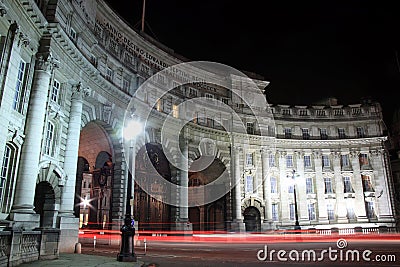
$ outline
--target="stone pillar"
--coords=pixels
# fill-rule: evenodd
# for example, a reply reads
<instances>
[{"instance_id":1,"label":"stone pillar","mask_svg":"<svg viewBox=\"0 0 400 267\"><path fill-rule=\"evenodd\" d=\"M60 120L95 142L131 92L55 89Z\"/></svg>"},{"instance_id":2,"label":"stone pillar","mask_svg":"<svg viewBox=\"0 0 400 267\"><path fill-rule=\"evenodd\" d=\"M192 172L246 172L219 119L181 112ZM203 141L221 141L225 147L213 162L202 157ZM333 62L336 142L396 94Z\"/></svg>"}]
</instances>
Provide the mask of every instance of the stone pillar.
<instances>
[{"instance_id":1,"label":"stone pillar","mask_svg":"<svg viewBox=\"0 0 400 267\"><path fill-rule=\"evenodd\" d=\"M10 219L14 221L16 227L22 226L26 229L32 229L39 226L39 216L33 209L34 197L40 159L41 147L41 141L43 134L44 125L46 110L47 98L52 70L56 65L56 61L48 50L42 51L44 46L42 50L37 53L37 57L33 82L30 97L28 112L26 119L25 132L26 137L22 148L19 171L16 185L14 203L10 215Z\"/></svg>"},{"instance_id":2,"label":"stone pillar","mask_svg":"<svg viewBox=\"0 0 400 267\"><path fill-rule=\"evenodd\" d=\"M269 230L273 229L272 215L271 192L271 184L269 172L269 167L268 154L266 149L262 148L260 152L261 152L262 169L262 179L263 189L264 207L265 205L264 212L264 220L261 225L262 231Z\"/></svg>"},{"instance_id":3,"label":"stone pillar","mask_svg":"<svg viewBox=\"0 0 400 267\"><path fill-rule=\"evenodd\" d=\"M189 185L188 170L188 142L187 135L185 133L186 129L184 127L180 138L180 146L181 152L179 166L180 164L179 177L179 194L180 198L179 203L180 203L179 210L179 216L175 226L177 231L183 231L183 235L190 235L192 231L192 226L189 221L188 204L189 206L188 197L188 189Z\"/></svg>"},{"instance_id":4,"label":"stone pillar","mask_svg":"<svg viewBox=\"0 0 400 267\"><path fill-rule=\"evenodd\" d=\"M75 245L78 241L79 219L73 215L74 210L74 203L75 189L79 142L81 126L81 120L83 100L82 99L85 93L80 82L78 84L72 86L72 101L69 116L69 120L65 153L64 166L64 170L66 174L66 181L62 191L60 210L58 215L57 226L61 229L60 238L60 252L74 252Z\"/></svg>"},{"instance_id":5,"label":"stone pillar","mask_svg":"<svg viewBox=\"0 0 400 267\"><path fill-rule=\"evenodd\" d=\"M296 192L298 197L297 198L297 205L299 221L300 225L308 224L309 222L308 211L307 201L306 186L306 180L308 176L305 175L304 164L304 152L302 151L298 151L294 154L296 155L297 169L295 179Z\"/></svg>"},{"instance_id":6,"label":"stone pillar","mask_svg":"<svg viewBox=\"0 0 400 267\"><path fill-rule=\"evenodd\" d=\"M234 209L233 213L234 215L234 219L232 225L234 231L241 232L245 231L245 227L243 221L241 207L241 181L240 160L240 153L242 150L242 148L238 146L233 146L233 173L235 194L234 197Z\"/></svg>"},{"instance_id":7,"label":"stone pillar","mask_svg":"<svg viewBox=\"0 0 400 267\"><path fill-rule=\"evenodd\" d=\"M286 160L287 152L283 150L279 152L279 173L278 190L280 197L279 209L281 210L280 222L282 226L289 226L289 227L293 226L293 222L291 220L290 222L289 201L288 186L290 181L288 177L287 176L287 171L292 171L291 170L286 168Z\"/></svg>"},{"instance_id":8,"label":"stone pillar","mask_svg":"<svg viewBox=\"0 0 400 267\"><path fill-rule=\"evenodd\" d=\"M353 188L355 192L354 209L357 218L357 222L368 222L368 219L366 213L365 202L363 188L362 183L360 166L359 159L359 152L357 152L353 151L350 155L351 155L351 161L353 169L354 174L352 183L354 186Z\"/></svg>"},{"instance_id":9,"label":"stone pillar","mask_svg":"<svg viewBox=\"0 0 400 267\"><path fill-rule=\"evenodd\" d=\"M335 185L336 201L336 214L337 218L336 218L338 223L348 223L347 212L347 207L346 202L344 198L344 185L343 178L341 174L341 166L340 162L341 156L340 152L336 152L333 156L333 166L335 182L336 186Z\"/></svg>"},{"instance_id":10,"label":"stone pillar","mask_svg":"<svg viewBox=\"0 0 400 267\"><path fill-rule=\"evenodd\" d=\"M329 222L328 218L327 207L325 197L325 189L324 178L322 170L322 156L320 151L315 151L314 154L314 160L316 176L317 203L316 207L317 219L320 224L328 224Z\"/></svg>"},{"instance_id":11,"label":"stone pillar","mask_svg":"<svg viewBox=\"0 0 400 267\"><path fill-rule=\"evenodd\" d=\"M371 160L375 175L374 176L375 187L376 205L377 214L379 222L384 222L393 223L394 221L393 200L390 188L393 188L392 179L390 179L390 174L385 167L386 166L385 162L389 163L388 155L386 151L382 149L383 150L376 150L372 153Z\"/></svg>"}]
</instances>

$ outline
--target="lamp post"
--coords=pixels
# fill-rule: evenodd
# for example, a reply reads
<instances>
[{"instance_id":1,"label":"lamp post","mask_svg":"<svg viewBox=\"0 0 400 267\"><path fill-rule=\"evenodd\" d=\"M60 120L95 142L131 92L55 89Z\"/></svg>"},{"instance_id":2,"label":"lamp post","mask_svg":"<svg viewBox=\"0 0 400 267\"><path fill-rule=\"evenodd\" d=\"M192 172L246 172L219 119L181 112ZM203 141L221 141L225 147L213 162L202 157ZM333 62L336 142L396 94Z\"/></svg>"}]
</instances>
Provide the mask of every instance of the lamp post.
<instances>
[{"instance_id":1,"label":"lamp post","mask_svg":"<svg viewBox=\"0 0 400 267\"><path fill-rule=\"evenodd\" d=\"M127 190L126 208L125 213L124 224L121 228L121 243L120 252L117 257L117 261L128 262L136 262L137 260L134 250L134 240L135 230L133 225L131 208L133 205L133 195L134 189L132 189L133 181L134 181L135 169L134 150L136 138L141 132L143 127L141 123L137 120L129 121L124 130L124 139L129 142L129 163L131 174L131 178L128 177Z\"/></svg>"},{"instance_id":2,"label":"lamp post","mask_svg":"<svg viewBox=\"0 0 400 267\"><path fill-rule=\"evenodd\" d=\"M295 218L295 223L294 230L301 230L301 228L299 223L298 212L297 202L296 185L295 176L296 170L293 169L291 173L291 177L293 181L293 186L294 200Z\"/></svg>"}]
</instances>

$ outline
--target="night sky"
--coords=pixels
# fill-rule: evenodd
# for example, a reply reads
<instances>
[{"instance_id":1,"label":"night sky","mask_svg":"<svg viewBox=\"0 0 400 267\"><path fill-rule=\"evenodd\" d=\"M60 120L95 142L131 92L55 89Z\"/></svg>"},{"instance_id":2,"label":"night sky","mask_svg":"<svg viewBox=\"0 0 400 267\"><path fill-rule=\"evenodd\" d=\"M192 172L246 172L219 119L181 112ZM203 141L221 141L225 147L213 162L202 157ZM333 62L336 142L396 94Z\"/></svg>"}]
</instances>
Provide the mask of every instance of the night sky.
<instances>
[{"instance_id":1,"label":"night sky","mask_svg":"<svg viewBox=\"0 0 400 267\"><path fill-rule=\"evenodd\" d=\"M146 0L145 32L177 53L191 60L205 60L226 64L240 70L257 73L270 83L266 90L267 102L275 104L307 105L331 96L338 98L340 104L349 104L360 103L361 97L369 97L381 103L386 123L389 128L394 110L400 106L399 98L400 68L397 58L400 58L400 1L309 0L287 1L283 0L269 1L181 0ZM112 0L110 4L128 23L139 30L141 26L142 0L123 1Z\"/></svg>"}]
</instances>

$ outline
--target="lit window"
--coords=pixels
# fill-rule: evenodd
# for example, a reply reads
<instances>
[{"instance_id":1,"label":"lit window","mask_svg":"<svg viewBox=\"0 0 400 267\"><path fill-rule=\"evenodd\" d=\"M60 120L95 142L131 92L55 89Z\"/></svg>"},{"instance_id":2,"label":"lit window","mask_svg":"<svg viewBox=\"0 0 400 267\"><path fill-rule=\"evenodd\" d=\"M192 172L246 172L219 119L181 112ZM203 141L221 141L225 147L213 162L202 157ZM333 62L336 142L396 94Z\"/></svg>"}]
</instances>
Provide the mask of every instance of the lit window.
<instances>
[{"instance_id":1,"label":"lit window","mask_svg":"<svg viewBox=\"0 0 400 267\"><path fill-rule=\"evenodd\" d=\"M374 202L370 201L366 201L366 209L367 217L370 219L375 218Z\"/></svg>"},{"instance_id":2,"label":"lit window","mask_svg":"<svg viewBox=\"0 0 400 267\"><path fill-rule=\"evenodd\" d=\"M360 154L359 157L359 162L361 166L364 166L369 164L368 159L368 155L364 153L362 154Z\"/></svg>"},{"instance_id":3,"label":"lit window","mask_svg":"<svg viewBox=\"0 0 400 267\"><path fill-rule=\"evenodd\" d=\"M364 192L373 192L374 190L372 185L370 176L364 175L362 175L362 183Z\"/></svg>"},{"instance_id":4,"label":"lit window","mask_svg":"<svg viewBox=\"0 0 400 267\"><path fill-rule=\"evenodd\" d=\"M179 109L178 105L175 104L171 107L173 107L173 117L175 118L179 118Z\"/></svg>"}]
</instances>

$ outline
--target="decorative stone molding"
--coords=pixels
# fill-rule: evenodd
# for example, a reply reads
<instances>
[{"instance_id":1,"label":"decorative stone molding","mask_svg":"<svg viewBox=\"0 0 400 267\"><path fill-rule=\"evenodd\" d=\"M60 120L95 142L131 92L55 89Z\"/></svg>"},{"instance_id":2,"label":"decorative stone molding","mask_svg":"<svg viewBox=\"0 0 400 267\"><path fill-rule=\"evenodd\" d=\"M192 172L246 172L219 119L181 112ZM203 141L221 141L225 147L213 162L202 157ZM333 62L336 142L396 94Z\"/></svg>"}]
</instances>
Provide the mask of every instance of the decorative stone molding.
<instances>
[{"instance_id":1,"label":"decorative stone molding","mask_svg":"<svg viewBox=\"0 0 400 267\"><path fill-rule=\"evenodd\" d=\"M83 88L82 83L83 82L78 82L78 83L72 86L72 99L75 100L82 100L83 98L84 97L89 96L90 92L90 89L88 88Z\"/></svg>"},{"instance_id":2,"label":"decorative stone molding","mask_svg":"<svg viewBox=\"0 0 400 267\"><path fill-rule=\"evenodd\" d=\"M7 14L8 9L3 2L0 1L0 17L2 17Z\"/></svg>"},{"instance_id":3,"label":"decorative stone molding","mask_svg":"<svg viewBox=\"0 0 400 267\"><path fill-rule=\"evenodd\" d=\"M41 53L37 53L36 58L37 62L36 63L35 69L38 70L45 71L51 73L54 69L59 67L59 61L52 56L51 52L45 52Z\"/></svg>"},{"instance_id":4,"label":"decorative stone molding","mask_svg":"<svg viewBox=\"0 0 400 267\"><path fill-rule=\"evenodd\" d=\"M21 32L19 32L18 39L18 43L17 45L19 46L24 45L22 46L27 47L30 43L30 38L25 34Z\"/></svg>"}]
</instances>

